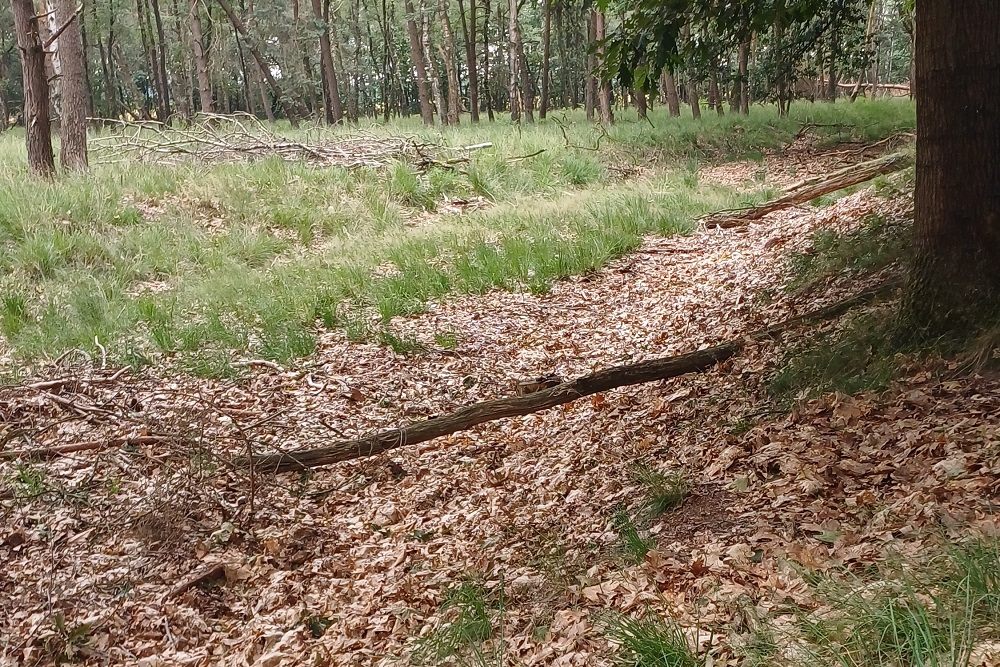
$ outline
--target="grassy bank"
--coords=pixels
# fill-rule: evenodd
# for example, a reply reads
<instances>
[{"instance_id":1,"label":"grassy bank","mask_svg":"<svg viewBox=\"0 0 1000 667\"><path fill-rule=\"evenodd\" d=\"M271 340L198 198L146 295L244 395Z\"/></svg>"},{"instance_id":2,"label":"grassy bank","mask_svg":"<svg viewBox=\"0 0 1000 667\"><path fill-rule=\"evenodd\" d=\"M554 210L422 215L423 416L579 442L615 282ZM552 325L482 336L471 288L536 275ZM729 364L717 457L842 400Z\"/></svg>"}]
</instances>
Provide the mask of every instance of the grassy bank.
<instances>
[{"instance_id":1,"label":"grassy bank","mask_svg":"<svg viewBox=\"0 0 1000 667\"><path fill-rule=\"evenodd\" d=\"M475 152L467 166L420 171L404 163L382 170L319 169L270 159L251 164L206 166L131 164L100 165L88 176L64 176L47 184L25 173L22 138L15 131L0 137L0 342L20 363L50 358L74 347L92 351L100 342L119 360L142 363L168 354L200 373L223 374L232 351L284 362L311 353L317 327L342 327L355 337L375 336L390 318L419 310L429 300L451 292L479 292L495 288L544 291L554 280L593 269L637 246L643 235L685 233L700 213L746 204L747 194L698 182L696 167L701 161L753 156L790 140L805 122L831 141L848 137L873 139L913 125L912 105L890 102L794 106L791 118L778 119L771 108L757 108L749 118L708 116L702 121L671 119L656 109L649 123L623 120L605 134L575 114L555 116L534 126L518 127L505 122L427 131L412 121L371 128L373 133L409 133L454 147L491 141L493 147Z\"/></svg>"}]
</instances>

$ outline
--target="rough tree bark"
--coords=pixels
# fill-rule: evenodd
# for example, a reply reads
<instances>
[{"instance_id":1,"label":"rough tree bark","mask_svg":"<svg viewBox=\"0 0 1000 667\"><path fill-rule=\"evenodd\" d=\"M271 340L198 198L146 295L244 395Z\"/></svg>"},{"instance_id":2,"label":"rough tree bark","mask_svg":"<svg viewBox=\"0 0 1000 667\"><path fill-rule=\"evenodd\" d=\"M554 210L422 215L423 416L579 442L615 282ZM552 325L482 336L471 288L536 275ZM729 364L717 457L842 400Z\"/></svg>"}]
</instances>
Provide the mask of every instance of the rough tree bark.
<instances>
[{"instance_id":1,"label":"rough tree bark","mask_svg":"<svg viewBox=\"0 0 1000 667\"><path fill-rule=\"evenodd\" d=\"M917 153L915 204L915 256L905 311L912 326L924 329L926 333L963 332L984 316L995 315L1000 304L1000 121L1000 4L993 0L922 0L916 3L916 61Z\"/></svg>"},{"instance_id":2,"label":"rough tree bark","mask_svg":"<svg viewBox=\"0 0 1000 667\"><path fill-rule=\"evenodd\" d=\"M441 53L444 63L448 82L447 101L447 122L451 125L459 125L460 103L460 87L455 58L455 41L449 14L449 0L439 0L439 11L441 15L442 38Z\"/></svg>"},{"instance_id":3,"label":"rough tree bark","mask_svg":"<svg viewBox=\"0 0 1000 667\"><path fill-rule=\"evenodd\" d=\"M156 62L156 75L159 79L163 98L161 104L164 122L169 118L172 112L171 109L169 82L166 65L166 42L158 0L150 0L151 7L153 15L156 33L156 40L158 43Z\"/></svg>"},{"instance_id":4,"label":"rough tree bark","mask_svg":"<svg viewBox=\"0 0 1000 667\"><path fill-rule=\"evenodd\" d=\"M191 0L189 6L189 21L192 40L192 47L198 84L200 110L209 114L214 112L214 104L209 69L208 56L205 47L200 11L200 0Z\"/></svg>"},{"instance_id":5,"label":"rough tree bark","mask_svg":"<svg viewBox=\"0 0 1000 667\"><path fill-rule=\"evenodd\" d=\"M665 100L670 116L675 117L680 117L680 103L674 76L669 69L665 68L662 73L662 79L661 84L663 88Z\"/></svg>"},{"instance_id":6,"label":"rough tree bark","mask_svg":"<svg viewBox=\"0 0 1000 667\"><path fill-rule=\"evenodd\" d=\"M606 125L613 124L612 98L611 80L604 70L606 65L605 58L605 49L603 44L606 34L606 19L603 11L597 10L595 14L595 37L598 43L597 52L598 61L601 71L599 79L598 95L597 103L600 122Z\"/></svg>"},{"instance_id":7,"label":"rough tree bark","mask_svg":"<svg viewBox=\"0 0 1000 667\"><path fill-rule=\"evenodd\" d=\"M323 0L310 0L314 18L320 25L319 37L321 82L322 86L324 105L324 118L327 124L333 125L339 123L344 115L339 91L336 71L334 64L330 37L327 6Z\"/></svg>"},{"instance_id":8,"label":"rough tree bark","mask_svg":"<svg viewBox=\"0 0 1000 667\"><path fill-rule=\"evenodd\" d=\"M88 167L87 144L87 115L88 97L86 81L86 70L78 11L77 0L57 0L56 15L59 26L64 26L56 41L62 70L60 137L60 161L64 168L76 171L85 171Z\"/></svg>"},{"instance_id":9,"label":"rough tree bark","mask_svg":"<svg viewBox=\"0 0 1000 667\"><path fill-rule=\"evenodd\" d=\"M460 17L464 38L468 84L468 93L471 122L479 122L479 84L477 67L476 48L477 26L477 0L471 0L467 19L463 0L458 0Z\"/></svg>"},{"instance_id":10,"label":"rough tree bark","mask_svg":"<svg viewBox=\"0 0 1000 667\"><path fill-rule=\"evenodd\" d=\"M544 4L544 8L542 38L542 56L539 113L539 118L544 119L547 113L549 104L550 70L551 23L552 4L552 0L543 0Z\"/></svg>"},{"instance_id":11,"label":"rough tree bark","mask_svg":"<svg viewBox=\"0 0 1000 667\"><path fill-rule=\"evenodd\" d=\"M434 119L427 77L426 67L416 13L412 0L404 0L404 6L406 14L406 27L411 58L416 74L417 91L422 121L427 125L434 125Z\"/></svg>"},{"instance_id":12,"label":"rough tree bark","mask_svg":"<svg viewBox=\"0 0 1000 667\"><path fill-rule=\"evenodd\" d=\"M26 144L29 169L34 173L46 177L51 177L55 172L54 156L51 141L51 133L49 113L49 89L45 66L45 53L39 33L38 22L32 0L11 0L16 40L22 63L22 75L24 94L23 112L26 131Z\"/></svg>"}]
</instances>

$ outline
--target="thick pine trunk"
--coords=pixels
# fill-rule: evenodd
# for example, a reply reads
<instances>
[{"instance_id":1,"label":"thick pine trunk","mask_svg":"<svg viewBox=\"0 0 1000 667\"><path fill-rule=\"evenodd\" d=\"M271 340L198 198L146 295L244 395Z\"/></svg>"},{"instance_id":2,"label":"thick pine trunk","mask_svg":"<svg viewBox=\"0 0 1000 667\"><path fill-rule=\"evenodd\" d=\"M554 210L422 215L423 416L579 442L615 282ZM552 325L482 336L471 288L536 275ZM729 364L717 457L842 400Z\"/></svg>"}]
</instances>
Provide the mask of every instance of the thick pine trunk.
<instances>
[{"instance_id":1,"label":"thick pine trunk","mask_svg":"<svg viewBox=\"0 0 1000 667\"><path fill-rule=\"evenodd\" d=\"M82 38L76 0L57 0L56 15L59 26L66 26L56 40L62 72L60 134L60 160L63 167L70 170L84 171L88 168L87 145L87 113L88 99Z\"/></svg>"},{"instance_id":2,"label":"thick pine trunk","mask_svg":"<svg viewBox=\"0 0 1000 667\"><path fill-rule=\"evenodd\" d=\"M45 53L39 33L38 22L32 0L12 0L12 7L16 39L21 58L24 95L23 113L26 132L26 146L29 169L34 173L50 178L55 172L54 156L51 143L51 131L49 113L49 91L45 65Z\"/></svg>"},{"instance_id":3,"label":"thick pine trunk","mask_svg":"<svg viewBox=\"0 0 1000 667\"><path fill-rule=\"evenodd\" d=\"M1000 128L1000 4L993 0L921 0L916 6L917 50L916 54L917 154L915 205L915 236L916 254L906 306L913 325L933 334L964 330L977 319L995 314L1000 302Z\"/></svg>"}]
</instances>

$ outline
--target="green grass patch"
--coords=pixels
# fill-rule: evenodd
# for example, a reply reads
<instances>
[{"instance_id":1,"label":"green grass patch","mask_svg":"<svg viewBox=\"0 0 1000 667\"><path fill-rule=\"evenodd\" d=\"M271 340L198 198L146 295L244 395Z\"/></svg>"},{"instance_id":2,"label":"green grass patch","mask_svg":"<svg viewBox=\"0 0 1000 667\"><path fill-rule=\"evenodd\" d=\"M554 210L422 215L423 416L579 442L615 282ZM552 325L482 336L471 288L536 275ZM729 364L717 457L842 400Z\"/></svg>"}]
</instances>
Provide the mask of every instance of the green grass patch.
<instances>
[{"instance_id":1,"label":"green grass patch","mask_svg":"<svg viewBox=\"0 0 1000 667\"><path fill-rule=\"evenodd\" d=\"M911 230L913 224L909 221L891 221L875 214L866 218L860 227L848 233L843 233L827 230L819 230L813 233L809 252L792 255L788 261L791 277L786 287L791 290L802 290L836 276L870 273L902 261L908 257L912 247Z\"/></svg>"},{"instance_id":2,"label":"green grass patch","mask_svg":"<svg viewBox=\"0 0 1000 667\"><path fill-rule=\"evenodd\" d=\"M450 664L484 665L500 664L503 652L502 639L492 647L487 645L499 631L504 609L504 597L502 588L496 592L487 591L482 584L468 580L448 590L440 610L441 620L427 633L419 637L410 656L411 662L416 665L429 665Z\"/></svg>"},{"instance_id":3,"label":"green grass patch","mask_svg":"<svg viewBox=\"0 0 1000 667\"><path fill-rule=\"evenodd\" d=\"M855 105L794 105L790 119L778 118L771 108L756 108L750 117L671 118L660 108L652 113L653 126L624 118L605 135L573 111L555 117L528 127L504 122L427 130L411 119L370 130L459 146L491 142L459 167L422 170L401 162L384 169L321 169L269 159L250 164L209 165L99 164L86 176L66 175L47 183L29 176L23 158L23 134L15 129L0 136L0 334L19 364L52 358L68 350L96 351L95 339L117 356L156 361L167 356L201 374L231 375L225 359L245 355L287 362L313 353L316 328L341 328L351 337L406 348L381 333L391 318L419 313L429 301L454 293L479 293L495 289L546 292L557 280L595 270L641 244L643 235L687 234L695 218L712 210L743 207L759 198L697 181L697 163L761 151L785 143L803 122L842 122L838 135L872 139L913 125L913 108L906 102L860 102ZM609 182L607 166L625 162L651 167L641 180ZM454 214L441 210L443 201L480 196L492 202L491 207ZM312 139L347 131L306 128ZM595 146L600 137L601 151L583 150L574 146Z\"/></svg>"},{"instance_id":4,"label":"green grass patch","mask_svg":"<svg viewBox=\"0 0 1000 667\"><path fill-rule=\"evenodd\" d=\"M801 615L798 626L801 637L801 664L852 667L897 667L901 666L958 667L969 664L970 656L978 643L996 640L1000 635L1000 542L979 538L951 545L929 558L921 560L909 558L891 559L867 576L816 577L814 583L817 597L825 603L818 611Z\"/></svg>"},{"instance_id":5,"label":"green grass patch","mask_svg":"<svg viewBox=\"0 0 1000 667\"><path fill-rule=\"evenodd\" d=\"M624 667L697 667L705 663L689 639L677 624L669 620L651 614L639 619L620 614L613 614L604 619L604 632L617 647L617 651L615 664Z\"/></svg>"},{"instance_id":6,"label":"green grass patch","mask_svg":"<svg viewBox=\"0 0 1000 667\"><path fill-rule=\"evenodd\" d=\"M681 505L690 491L690 485L685 474L679 470L660 471L647 466L637 466L635 470L635 476L642 488L645 498L644 504L646 512L651 519L659 516L668 511Z\"/></svg>"}]
</instances>

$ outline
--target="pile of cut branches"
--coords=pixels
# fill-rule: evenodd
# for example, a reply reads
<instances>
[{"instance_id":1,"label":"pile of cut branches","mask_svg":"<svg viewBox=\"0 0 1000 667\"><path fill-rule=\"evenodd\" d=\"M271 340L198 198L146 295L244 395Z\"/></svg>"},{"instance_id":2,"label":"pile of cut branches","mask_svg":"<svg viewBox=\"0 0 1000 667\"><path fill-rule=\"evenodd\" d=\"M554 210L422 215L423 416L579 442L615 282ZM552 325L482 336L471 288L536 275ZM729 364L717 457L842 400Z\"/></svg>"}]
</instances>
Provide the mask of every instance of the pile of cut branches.
<instances>
[{"instance_id":1,"label":"pile of cut branches","mask_svg":"<svg viewBox=\"0 0 1000 667\"><path fill-rule=\"evenodd\" d=\"M441 163L448 164L454 160L440 160L437 155L450 149L422 142L414 137L389 137L359 132L312 141L294 140L274 133L253 115L242 113L230 115L201 113L192 122L170 125L151 121L101 120L110 131L90 139L90 147L96 163L137 162L164 164L175 164L194 161L211 164L249 162L275 157L285 161L348 168L384 166L394 161L406 161L422 166Z\"/></svg>"}]
</instances>

